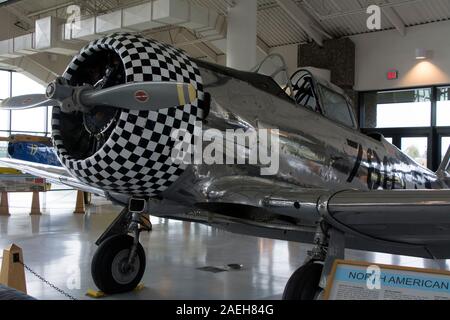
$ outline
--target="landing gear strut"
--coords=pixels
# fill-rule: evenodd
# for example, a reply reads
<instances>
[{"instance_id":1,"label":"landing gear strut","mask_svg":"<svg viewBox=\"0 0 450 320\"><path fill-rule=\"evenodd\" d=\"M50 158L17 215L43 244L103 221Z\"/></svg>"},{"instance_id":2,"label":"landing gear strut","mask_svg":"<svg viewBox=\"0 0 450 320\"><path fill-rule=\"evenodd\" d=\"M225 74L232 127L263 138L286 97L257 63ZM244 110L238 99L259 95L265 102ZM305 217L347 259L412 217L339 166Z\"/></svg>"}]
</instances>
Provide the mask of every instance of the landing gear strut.
<instances>
[{"instance_id":1,"label":"landing gear strut","mask_svg":"<svg viewBox=\"0 0 450 320\"><path fill-rule=\"evenodd\" d=\"M144 273L146 264L146 259L144 250L139 241L140 232L145 231L151 231L151 226L150 221L144 216L145 206L145 200L141 199L131 199L129 207L124 209L100 238L96 242L99 246L93 258L91 266L91 273L96 286L102 291L109 294L125 292L133 290L139 283Z\"/></svg>"},{"instance_id":2,"label":"landing gear strut","mask_svg":"<svg viewBox=\"0 0 450 320\"><path fill-rule=\"evenodd\" d=\"M318 225L314 239L314 248L308 252L308 256L304 264L293 273L286 285L282 298L284 300L311 300L320 299L322 292L326 285L326 279L330 272L335 259L340 259L344 258L344 234L337 230L329 227L329 225L322 220Z\"/></svg>"}]
</instances>

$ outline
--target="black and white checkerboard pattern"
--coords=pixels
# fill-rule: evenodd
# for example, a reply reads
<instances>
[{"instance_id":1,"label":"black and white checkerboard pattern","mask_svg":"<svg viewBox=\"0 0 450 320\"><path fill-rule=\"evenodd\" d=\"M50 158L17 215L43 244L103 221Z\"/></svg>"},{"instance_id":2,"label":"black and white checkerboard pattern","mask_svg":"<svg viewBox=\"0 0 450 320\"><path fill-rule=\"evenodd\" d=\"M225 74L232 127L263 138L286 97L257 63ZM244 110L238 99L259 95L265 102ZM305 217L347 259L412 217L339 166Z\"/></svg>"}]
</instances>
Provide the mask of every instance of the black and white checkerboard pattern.
<instances>
[{"instance_id":1,"label":"black and white checkerboard pattern","mask_svg":"<svg viewBox=\"0 0 450 320\"><path fill-rule=\"evenodd\" d=\"M173 143L170 138L172 129L184 129L193 134L195 122L202 117L202 111L199 105L204 96L201 76L196 64L192 61L180 50L168 45L136 35L117 33L92 42L82 49L78 55L74 57L63 76L69 81L86 58L99 50L113 50L119 54L124 64L127 82L154 81L174 81L193 84L198 93L198 99L191 104L155 111L122 111L117 125L110 137L102 148L89 158L81 160L73 159L65 148L60 132L60 108L54 107L52 124L53 138L59 156L64 166L81 181L106 191L139 196L154 196L167 189L183 172L186 165L173 163L170 156Z\"/></svg>"}]
</instances>

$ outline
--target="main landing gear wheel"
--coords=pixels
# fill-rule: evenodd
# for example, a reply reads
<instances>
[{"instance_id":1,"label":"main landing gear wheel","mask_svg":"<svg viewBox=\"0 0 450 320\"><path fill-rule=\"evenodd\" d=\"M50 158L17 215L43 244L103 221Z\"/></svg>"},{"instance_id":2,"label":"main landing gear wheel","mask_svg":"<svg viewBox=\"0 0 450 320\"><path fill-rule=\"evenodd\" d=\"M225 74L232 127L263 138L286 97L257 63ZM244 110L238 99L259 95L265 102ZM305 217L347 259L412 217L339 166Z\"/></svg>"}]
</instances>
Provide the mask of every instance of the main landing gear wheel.
<instances>
[{"instance_id":1,"label":"main landing gear wheel","mask_svg":"<svg viewBox=\"0 0 450 320\"><path fill-rule=\"evenodd\" d=\"M93 258L91 266L91 271L93 279L97 287L102 291L109 294L121 293L133 290L139 283L144 273L146 264L145 252L141 244L137 242L135 257L130 264L129 259L135 238L125 234L113 236L104 240L98 248Z\"/></svg>"},{"instance_id":2,"label":"main landing gear wheel","mask_svg":"<svg viewBox=\"0 0 450 320\"><path fill-rule=\"evenodd\" d=\"M321 291L319 284L323 268L322 264L316 261L312 261L302 266L295 271L290 278L286 285L282 298L284 300L312 300L316 299Z\"/></svg>"}]
</instances>

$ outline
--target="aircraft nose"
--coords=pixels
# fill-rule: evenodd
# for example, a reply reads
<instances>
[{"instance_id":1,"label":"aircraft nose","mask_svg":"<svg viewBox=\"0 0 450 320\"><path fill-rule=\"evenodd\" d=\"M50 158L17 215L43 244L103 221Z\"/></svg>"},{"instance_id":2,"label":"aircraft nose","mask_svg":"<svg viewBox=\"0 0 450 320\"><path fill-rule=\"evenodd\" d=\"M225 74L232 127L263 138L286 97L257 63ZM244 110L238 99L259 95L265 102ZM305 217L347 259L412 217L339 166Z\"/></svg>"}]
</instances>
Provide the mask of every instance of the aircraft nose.
<instances>
[{"instance_id":1,"label":"aircraft nose","mask_svg":"<svg viewBox=\"0 0 450 320\"><path fill-rule=\"evenodd\" d=\"M192 135L197 121L203 119L203 101L205 96L200 71L196 64L182 51L171 46L136 35L117 33L92 42L73 58L63 77L71 85L94 84L98 82L97 78L92 78L92 72L87 72L95 66L108 69L108 61L121 61L120 67L114 74L122 76L104 82L118 85L117 81L124 81L128 83L147 82L176 82L190 85L177 87L171 97L175 106L154 111L131 110L102 106L103 110L96 110L107 114L100 122L95 116L62 113L59 107L53 107L52 131L57 152L62 164L75 176L83 182L110 192L146 196L154 196L167 189L184 171L187 166L172 162L170 135L173 129L186 128ZM147 103L156 98L154 93L148 90L134 90L132 97L139 103Z\"/></svg>"}]
</instances>

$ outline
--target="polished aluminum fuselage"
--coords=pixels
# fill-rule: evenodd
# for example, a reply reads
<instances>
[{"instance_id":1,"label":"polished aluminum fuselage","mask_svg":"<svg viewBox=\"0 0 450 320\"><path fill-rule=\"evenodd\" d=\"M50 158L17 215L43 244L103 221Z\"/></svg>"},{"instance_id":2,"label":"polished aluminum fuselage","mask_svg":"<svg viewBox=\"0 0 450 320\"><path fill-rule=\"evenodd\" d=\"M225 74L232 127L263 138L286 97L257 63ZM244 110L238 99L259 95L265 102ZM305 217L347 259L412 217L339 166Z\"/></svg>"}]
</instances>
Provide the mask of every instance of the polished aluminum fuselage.
<instances>
[{"instance_id":1,"label":"polished aluminum fuselage","mask_svg":"<svg viewBox=\"0 0 450 320\"><path fill-rule=\"evenodd\" d=\"M305 187L312 187L336 190L352 188L361 190L376 189L427 189L444 187L433 172L421 166L383 138L377 140L330 119L301 105L297 105L292 101L287 101L260 90L245 82L231 78L226 78L211 71L203 69L202 74L206 90L213 97L211 111L205 127L213 127L221 130L239 128L274 128L280 130L280 168L278 174L271 178ZM358 160L358 154L361 150L360 164L352 179L351 175Z\"/></svg>"},{"instance_id":2,"label":"polished aluminum fuselage","mask_svg":"<svg viewBox=\"0 0 450 320\"><path fill-rule=\"evenodd\" d=\"M348 127L285 98L281 98L235 78L207 68L200 68L206 92L211 95L211 105L209 114L203 123L203 130L213 128L222 131L229 129L255 129L262 128L279 129L280 153L278 173L272 176L261 176L259 165L208 165L202 164L190 165L180 179L160 197L164 200L155 200L152 212L165 217L206 223L236 232L283 239L311 242L317 222L321 219L318 209L318 194L337 194L346 190L359 190L363 192L371 190L386 190L447 189L447 183L431 171L421 166L381 136L373 138L360 132L355 128ZM372 207L366 222L360 220L357 216L365 213L357 210L341 219L352 228L361 225L364 230L363 237L350 233L348 247L425 256L431 256L422 246L424 238L431 239L430 231L422 236L420 227L434 222L417 220L417 216L424 217L420 210L410 216L403 214L404 223L399 223L399 229L382 227L384 222L389 223L390 219L399 220L399 215L387 213L391 204L380 201L379 206L386 212L378 212ZM299 199L304 201L298 213L274 205L267 211L270 196L289 202L300 191ZM445 238L443 243L450 243L450 233L444 231ZM425 202L416 203L412 194L412 205L416 207ZM412 220L411 230L402 230ZM337 209L336 217L343 212ZM373 243L371 238L381 240Z\"/></svg>"}]
</instances>

